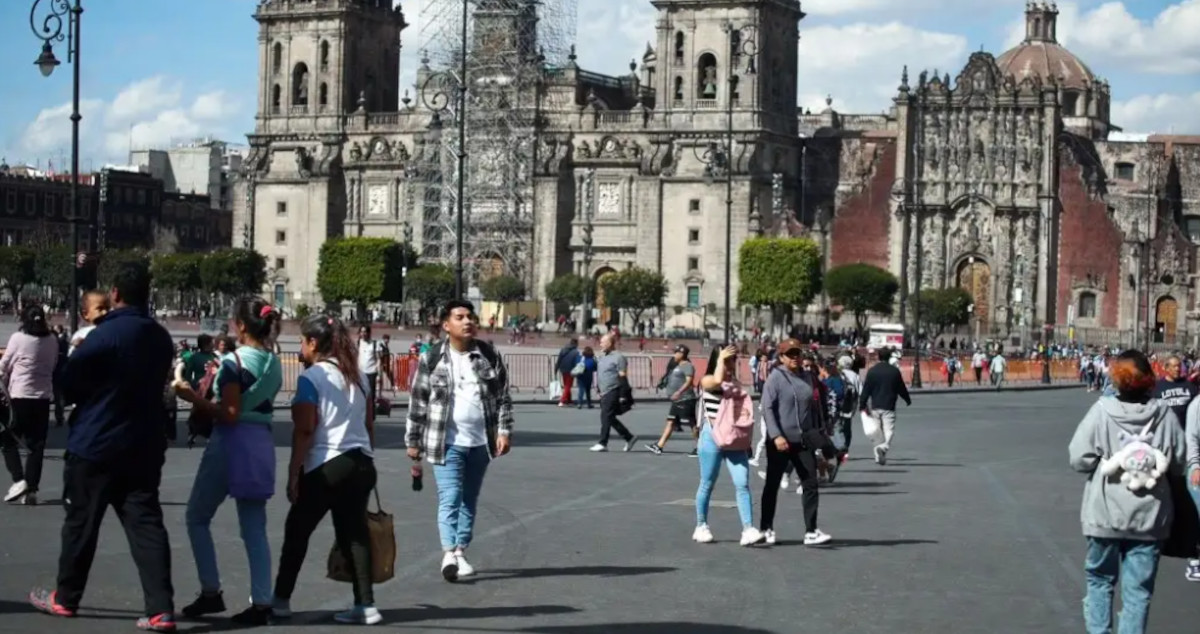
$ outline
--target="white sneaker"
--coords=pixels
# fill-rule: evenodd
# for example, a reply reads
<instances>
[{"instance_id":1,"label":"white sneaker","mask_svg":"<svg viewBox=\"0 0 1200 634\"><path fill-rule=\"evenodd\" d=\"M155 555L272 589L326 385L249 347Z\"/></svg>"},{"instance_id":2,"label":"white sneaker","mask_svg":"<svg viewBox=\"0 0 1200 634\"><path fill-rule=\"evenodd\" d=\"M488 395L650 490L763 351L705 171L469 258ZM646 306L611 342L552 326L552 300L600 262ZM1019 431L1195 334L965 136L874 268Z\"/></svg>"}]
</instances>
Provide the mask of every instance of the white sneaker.
<instances>
[{"instance_id":1,"label":"white sneaker","mask_svg":"<svg viewBox=\"0 0 1200 634\"><path fill-rule=\"evenodd\" d=\"M882 446L875 446L873 449L874 456L874 460L876 464L883 465L885 460L884 456L884 452Z\"/></svg>"},{"instance_id":2,"label":"white sneaker","mask_svg":"<svg viewBox=\"0 0 1200 634\"><path fill-rule=\"evenodd\" d=\"M590 448L589 451L594 452L607 452L608 450L607 446L597 443Z\"/></svg>"},{"instance_id":3,"label":"white sneaker","mask_svg":"<svg viewBox=\"0 0 1200 634\"><path fill-rule=\"evenodd\" d=\"M444 554L441 566L441 572L444 579L449 582L457 582L459 570L458 565L458 560L454 552L449 551Z\"/></svg>"},{"instance_id":4,"label":"white sneaker","mask_svg":"<svg viewBox=\"0 0 1200 634\"><path fill-rule=\"evenodd\" d=\"M785 474L782 478L780 482L780 488L785 490L789 488L789 477Z\"/></svg>"},{"instance_id":5,"label":"white sneaker","mask_svg":"<svg viewBox=\"0 0 1200 634\"><path fill-rule=\"evenodd\" d=\"M747 527L742 530L740 545L743 546L751 546L763 543L766 538L764 534L754 527Z\"/></svg>"},{"instance_id":6,"label":"white sneaker","mask_svg":"<svg viewBox=\"0 0 1200 634\"><path fill-rule=\"evenodd\" d=\"M364 606L356 605L350 609L334 614L334 620L340 623L346 624L373 625L382 621L382 616L378 609L373 606Z\"/></svg>"},{"instance_id":7,"label":"white sneaker","mask_svg":"<svg viewBox=\"0 0 1200 634\"><path fill-rule=\"evenodd\" d=\"M286 619L292 617L292 612L290 606L290 600L281 599L277 598L273 598L272 605L272 616L276 618Z\"/></svg>"},{"instance_id":8,"label":"white sneaker","mask_svg":"<svg viewBox=\"0 0 1200 634\"><path fill-rule=\"evenodd\" d=\"M695 542L707 544L714 542L714 537L707 524L701 524L695 528L692 538Z\"/></svg>"},{"instance_id":9,"label":"white sneaker","mask_svg":"<svg viewBox=\"0 0 1200 634\"><path fill-rule=\"evenodd\" d=\"M458 568L458 578L462 578L471 576L475 574L475 570L465 558L463 551L456 551L455 557Z\"/></svg>"},{"instance_id":10,"label":"white sneaker","mask_svg":"<svg viewBox=\"0 0 1200 634\"><path fill-rule=\"evenodd\" d=\"M747 461L750 466L756 467L760 466L760 462L758 458L754 457L753 457Z\"/></svg>"},{"instance_id":11,"label":"white sneaker","mask_svg":"<svg viewBox=\"0 0 1200 634\"><path fill-rule=\"evenodd\" d=\"M776 534L773 529L769 529L764 532L765 544L772 545L776 544Z\"/></svg>"},{"instance_id":12,"label":"white sneaker","mask_svg":"<svg viewBox=\"0 0 1200 634\"><path fill-rule=\"evenodd\" d=\"M636 444L640 437L634 434L625 444L623 451L629 453Z\"/></svg>"},{"instance_id":13,"label":"white sneaker","mask_svg":"<svg viewBox=\"0 0 1200 634\"><path fill-rule=\"evenodd\" d=\"M818 545L824 544L830 541L832 537L818 529L818 530L805 534L804 544L807 546Z\"/></svg>"},{"instance_id":14,"label":"white sneaker","mask_svg":"<svg viewBox=\"0 0 1200 634\"><path fill-rule=\"evenodd\" d=\"M761 479L765 480L766 478L766 472L763 470L759 470L758 469L757 474Z\"/></svg>"},{"instance_id":15,"label":"white sneaker","mask_svg":"<svg viewBox=\"0 0 1200 634\"><path fill-rule=\"evenodd\" d=\"M802 495L804 491L803 489L803 485L802 484L798 484L795 491L797 495Z\"/></svg>"},{"instance_id":16,"label":"white sneaker","mask_svg":"<svg viewBox=\"0 0 1200 634\"><path fill-rule=\"evenodd\" d=\"M24 479L11 485L4 499L5 502L12 502L18 499L25 494L28 489L27 483Z\"/></svg>"}]
</instances>

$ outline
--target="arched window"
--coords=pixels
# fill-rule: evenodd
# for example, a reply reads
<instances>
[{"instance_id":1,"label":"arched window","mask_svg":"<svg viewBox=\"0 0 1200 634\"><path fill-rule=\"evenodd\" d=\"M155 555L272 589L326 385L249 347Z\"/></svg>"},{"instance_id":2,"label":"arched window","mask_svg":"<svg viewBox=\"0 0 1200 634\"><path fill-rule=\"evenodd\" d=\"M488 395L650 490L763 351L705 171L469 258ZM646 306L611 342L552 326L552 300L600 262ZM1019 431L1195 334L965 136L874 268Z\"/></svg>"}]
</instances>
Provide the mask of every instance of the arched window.
<instances>
[{"instance_id":1,"label":"arched window","mask_svg":"<svg viewBox=\"0 0 1200 634\"><path fill-rule=\"evenodd\" d=\"M291 105L296 106L307 106L309 99L309 87L308 89L309 75L307 65L300 61L294 68L292 75L292 98Z\"/></svg>"},{"instance_id":2,"label":"arched window","mask_svg":"<svg viewBox=\"0 0 1200 634\"><path fill-rule=\"evenodd\" d=\"M323 108L328 106L328 86L326 83L322 82L319 87L318 101L318 105Z\"/></svg>"},{"instance_id":3,"label":"arched window","mask_svg":"<svg viewBox=\"0 0 1200 634\"><path fill-rule=\"evenodd\" d=\"M684 79L680 76L676 76L674 79L674 88L673 97L675 102L682 102L684 99Z\"/></svg>"},{"instance_id":4,"label":"arched window","mask_svg":"<svg viewBox=\"0 0 1200 634\"><path fill-rule=\"evenodd\" d=\"M730 90L731 98L736 106L740 100L740 92L739 88L740 84L740 76L735 75L730 78Z\"/></svg>"},{"instance_id":5,"label":"arched window","mask_svg":"<svg viewBox=\"0 0 1200 634\"><path fill-rule=\"evenodd\" d=\"M699 62L697 66L697 97L701 99L716 99L719 91L719 83L717 63L715 56L710 53L705 53L699 58Z\"/></svg>"},{"instance_id":6,"label":"arched window","mask_svg":"<svg viewBox=\"0 0 1200 634\"><path fill-rule=\"evenodd\" d=\"M685 57L685 36L682 31L678 31L675 35L674 56L676 65L682 65Z\"/></svg>"},{"instance_id":7,"label":"arched window","mask_svg":"<svg viewBox=\"0 0 1200 634\"><path fill-rule=\"evenodd\" d=\"M278 83L272 86L271 105L271 112L274 114L279 114L281 109L281 87Z\"/></svg>"},{"instance_id":8,"label":"arched window","mask_svg":"<svg viewBox=\"0 0 1200 634\"><path fill-rule=\"evenodd\" d=\"M1095 319L1097 311L1097 297L1095 293L1089 292L1084 292L1080 294L1078 302L1078 316L1082 319Z\"/></svg>"},{"instance_id":9,"label":"arched window","mask_svg":"<svg viewBox=\"0 0 1200 634\"><path fill-rule=\"evenodd\" d=\"M283 54L283 48L281 43L276 42L273 46L272 51L272 74L279 74L282 68Z\"/></svg>"},{"instance_id":10,"label":"arched window","mask_svg":"<svg viewBox=\"0 0 1200 634\"><path fill-rule=\"evenodd\" d=\"M1064 100L1062 106L1063 117L1064 116L1072 117L1080 115L1079 108L1079 95L1077 92L1069 91L1064 93Z\"/></svg>"},{"instance_id":11,"label":"arched window","mask_svg":"<svg viewBox=\"0 0 1200 634\"><path fill-rule=\"evenodd\" d=\"M321 42L319 56L319 67L320 71L324 72L328 70L330 53L330 45L327 40Z\"/></svg>"}]
</instances>

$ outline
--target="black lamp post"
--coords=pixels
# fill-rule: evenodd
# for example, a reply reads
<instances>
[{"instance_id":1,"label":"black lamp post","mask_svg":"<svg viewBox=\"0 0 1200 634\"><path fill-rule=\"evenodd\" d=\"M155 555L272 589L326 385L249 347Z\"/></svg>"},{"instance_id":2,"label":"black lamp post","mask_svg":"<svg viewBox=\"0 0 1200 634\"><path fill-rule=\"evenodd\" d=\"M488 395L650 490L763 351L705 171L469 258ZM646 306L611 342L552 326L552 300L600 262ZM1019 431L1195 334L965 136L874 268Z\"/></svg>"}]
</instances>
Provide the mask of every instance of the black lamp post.
<instances>
[{"instance_id":1,"label":"black lamp post","mask_svg":"<svg viewBox=\"0 0 1200 634\"><path fill-rule=\"evenodd\" d=\"M591 313L591 303L594 293L591 275L591 263L594 255L593 244L593 218L595 169L591 168L585 173L583 188L583 210L584 220L582 241L584 246L582 276L586 282L584 286L584 295L582 299L580 321L576 329L579 334L584 334L588 332L588 323Z\"/></svg>"},{"instance_id":2,"label":"black lamp post","mask_svg":"<svg viewBox=\"0 0 1200 634\"><path fill-rule=\"evenodd\" d=\"M71 224L72 234L72 286L69 296L69 322L72 333L78 328L79 308L80 267L82 263L79 254L81 238L80 233L81 211L79 191L79 126L81 118L80 109L80 24L83 11L79 0L46 0L41 14L39 8L45 0L33 0L30 16L30 26L37 37L43 41L42 51L34 63L44 77L49 77L60 63L54 53L52 42L68 40L68 62L73 66L72 132L70 199L72 212Z\"/></svg>"},{"instance_id":3,"label":"black lamp post","mask_svg":"<svg viewBox=\"0 0 1200 634\"><path fill-rule=\"evenodd\" d=\"M725 25L729 43L726 103L726 136L724 148L713 141L704 146L693 146L693 152L698 160L705 165L705 176L708 181L723 175L726 183L725 267L724 276L724 342L733 342L731 282L731 264L733 256L732 229L733 204L734 106L734 91L738 84L740 76L735 64L744 55L747 59L744 75L757 75L756 57L758 52L756 38L758 29L751 24L737 29L730 22Z\"/></svg>"}]
</instances>

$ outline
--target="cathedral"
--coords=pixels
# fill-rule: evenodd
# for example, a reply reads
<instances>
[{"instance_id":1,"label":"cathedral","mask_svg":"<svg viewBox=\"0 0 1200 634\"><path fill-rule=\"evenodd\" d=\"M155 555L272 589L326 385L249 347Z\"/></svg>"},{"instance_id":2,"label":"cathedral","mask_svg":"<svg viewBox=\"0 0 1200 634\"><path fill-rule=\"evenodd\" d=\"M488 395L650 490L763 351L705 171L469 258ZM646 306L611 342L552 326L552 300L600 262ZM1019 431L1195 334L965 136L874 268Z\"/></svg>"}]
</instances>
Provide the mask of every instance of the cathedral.
<instances>
[{"instance_id":1,"label":"cathedral","mask_svg":"<svg viewBox=\"0 0 1200 634\"><path fill-rule=\"evenodd\" d=\"M1057 8L1029 3L1024 42L999 56L975 52L955 76L897 68L897 92L883 114L857 114L800 112L796 104L801 8L798 0L649 0L657 9L656 38L626 75L606 76L578 67L574 53L558 64L539 49L537 3L527 0L481 0L471 5L471 42L448 55L424 54L414 87L399 83L400 48L407 22L390 0L260 0L255 17L260 24L258 110L235 212L235 241L267 255L270 289L280 306L319 305L316 255L325 238L342 235L387 237L412 243L425 260L454 263L460 248L468 287L501 272L522 279L534 300L556 276L574 272L595 279L633 265L661 272L670 284L666 313L722 314L727 265L736 302L738 244L756 235L809 235L821 243L826 268L863 261L895 272L902 286L893 320L909 321L907 296L919 290L961 286L972 295L972 335L1020 343L1072 337L1087 343L1188 342L1200 332L1192 272L1200 229L1200 137L1156 136L1140 142L1109 141L1119 122L1110 121L1110 86L1057 41ZM808 309L805 322L839 329L852 320L824 299ZM735 323L751 318L748 308L733 306Z\"/></svg>"}]
</instances>

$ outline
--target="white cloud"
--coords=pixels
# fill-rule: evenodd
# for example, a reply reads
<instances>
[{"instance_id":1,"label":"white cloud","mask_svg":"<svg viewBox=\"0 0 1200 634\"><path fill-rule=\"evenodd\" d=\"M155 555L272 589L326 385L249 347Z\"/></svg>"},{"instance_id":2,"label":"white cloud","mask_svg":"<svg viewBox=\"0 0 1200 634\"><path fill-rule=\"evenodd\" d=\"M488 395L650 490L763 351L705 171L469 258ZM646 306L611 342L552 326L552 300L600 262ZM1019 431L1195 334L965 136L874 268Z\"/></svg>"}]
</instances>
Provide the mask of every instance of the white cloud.
<instances>
[{"instance_id":1,"label":"white cloud","mask_svg":"<svg viewBox=\"0 0 1200 634\"><path fill-rule=\"evenodd\" d=\"M1123 128L1127 134L1149 134L1194 133L1200 130L1200 91L1189 95L1169 94L1143 95L1124 101L1115 102L1112 107L1112 117L1113 123Z\"/></svg>"},{"instance_id":2,"label":"white cloud","mask_svg":"<svg viewBox=\"0 0 1200 634\"><path fill-rule=\"evenodd\" d=\"M123 162L129 148L166 147L176 140L210 134L232 141L240 140L240 131L231 130L231 122L239 113L239 103L224 91L215 91L198 95L189 102L185 96L182 82L163 76L156 76L131 83L109 100L89 99L81 101L80 146L83 159L94 163ZM14 158L32 159L69 153L70 143L70 103L42 110L20 135L14 150Z\"/></svg>"},{"instance_id":3,"label":"white cloud","mask_svg":"<svg viewBox=\"0 0 1200 634\"><path fill-rule=\"evenodd\" d=\"M915 83L917 74L923 69L948 71L955 75L967 57L967 40L959 35L925 31L897 22L885 24L854 24L843 26L822 26L804 31L800 44L800 105L816 112L823 108L826 94L835 98L834 108L841 112L881 112L889 107L899 85L902 67L907 64L910 69L910 81Z\"/></svg>"}]
</instances>

